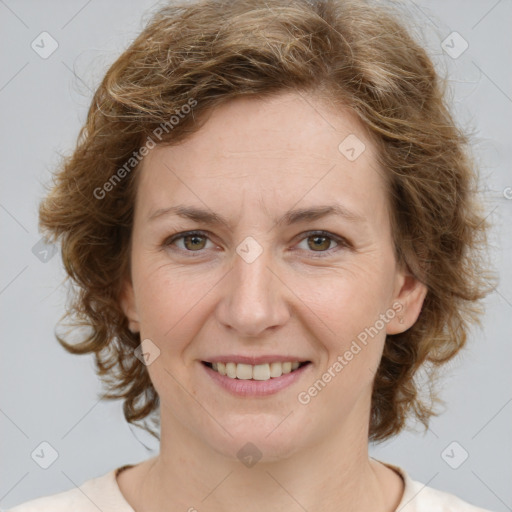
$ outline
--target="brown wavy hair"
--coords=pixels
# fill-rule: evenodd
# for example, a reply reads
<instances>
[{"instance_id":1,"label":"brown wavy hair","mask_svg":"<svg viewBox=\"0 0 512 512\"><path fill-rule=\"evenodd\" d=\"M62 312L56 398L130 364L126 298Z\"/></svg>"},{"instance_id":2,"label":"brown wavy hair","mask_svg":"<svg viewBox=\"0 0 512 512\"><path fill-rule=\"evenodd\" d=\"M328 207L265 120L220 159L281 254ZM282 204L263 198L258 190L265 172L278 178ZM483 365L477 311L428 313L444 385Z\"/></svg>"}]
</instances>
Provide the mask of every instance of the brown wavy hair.
<instances>
[{"instance_id":1,"label":"brown wavy hair","mask_svg":"<svg viewBox=\"0 0 512 512\"><path fill-rule=\"evenodd\" d=\"M469 149L469 135L456 126L445 97L446 81L437 73L423 46L414 40L395 9L359 0L208 0L167 4L154 12L141 33L108 70L95 93L72 155L65 156L40 207L40 226L50 242L60 241L64 266L75 286L63 318L69 318L71 327L85 326L80 343L70 343L56 333L57 340L72 354L94 354L97 373L108 390L101 398L123 400L124 417L130 424L149 417L159 409L159 399L145 367L133 353L140 343L140 334L131 332L120 305L122 282L130 276L129 252L139 160L156 144L175 144L201 128L212 109L234 98L244 96L263 98L286 91L304 91L356 113L377 146L379 163L386 172L390 193L391 221L398 262L428 287L427 295L416 323L404 333L387 336L382 359L375 377L369 429L370 441L384 440L404 429L408 416L415 416L426 427L435 410L436 393L421 397L422 385L417 380L418 369L428 369L427 388L432 384L438 367L453 358L465 344L470 324L479 322L481 299L490 291L483 257L488 227L477 194L477 173ZM141 427L159 438L145 423Z\"/></svg>"}]
</instances>

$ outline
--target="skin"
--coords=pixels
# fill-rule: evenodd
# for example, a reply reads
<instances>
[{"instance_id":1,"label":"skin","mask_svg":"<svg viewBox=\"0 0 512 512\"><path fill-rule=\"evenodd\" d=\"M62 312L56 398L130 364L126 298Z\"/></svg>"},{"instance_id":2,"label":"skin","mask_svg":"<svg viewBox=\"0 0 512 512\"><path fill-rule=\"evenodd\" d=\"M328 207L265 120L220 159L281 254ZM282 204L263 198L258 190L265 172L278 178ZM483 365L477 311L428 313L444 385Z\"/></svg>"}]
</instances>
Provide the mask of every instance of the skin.
<instances>
[{"instance_id":1,"label":"skin","mask_svg":"<svg viewBox=\"0 0 512 512\"><path fill-rule=\"evenodd\" d=\"M136 511L155 510L244 511L280 510L337 511L394 511L403 494L403 481L393 470L368 456L368 427L373 379L381 357L386 335L405 331L417 320L427 288L397 266L394 255L385 182L377 164L376 151L359 121L349 111L335 111L316 97L287 92L268 99L238 98L218 107L200 130L178 146L154 148L145 159L139 176L132 241L131 279L126 281L121 304L132 329L159 348L160 354L147 368L161 401L161 443L159 455L121 473L117 478L121 492ZM296 355L313 362L297 383L269 397L236 398L211 381L200 361L221 354L270 354ZM395 315L306 406L296 398L326 372L364 329L371 326L398 301L402 304L402 324ZM273 222L288 210L338 203L363 218L359 221L333 216L288 226ZM209 225L171 215L147 220L156 210L179 204L209 209L226 217L233 226ZM349 161L337 148L349 134L355 134L367 147L355 161ZM250 264L237 254L236 247L249 235L257 241L264 252ZM242 464L235 454L249 441L258 447L263 456L252 468ZM188 241L182 238L166 245L169 236L191 230L207 231L206 238ZM312 230L325 230L335 237L317 240ZM337 242L336 235L348 240L348 246Z\"/></svg>"}]
</instances>

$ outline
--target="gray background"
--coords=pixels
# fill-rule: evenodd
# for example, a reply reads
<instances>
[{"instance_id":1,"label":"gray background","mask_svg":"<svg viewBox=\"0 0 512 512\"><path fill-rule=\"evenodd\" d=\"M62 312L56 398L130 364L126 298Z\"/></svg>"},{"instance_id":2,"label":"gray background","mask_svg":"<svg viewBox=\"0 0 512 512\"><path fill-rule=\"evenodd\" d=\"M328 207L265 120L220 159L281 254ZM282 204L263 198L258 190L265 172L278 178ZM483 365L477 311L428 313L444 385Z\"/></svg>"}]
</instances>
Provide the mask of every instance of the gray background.
<instances>
[{"instance_id":1,"label":"gray background","mask_svg":"<svg viewBox=\"0 0 512 512\"><path fill-rule=\"evenodd\" d=\"M101 390L90 355L79 357L66 353L54 339L54 329L65 307L64 273L59 253L44 262L31 251L38 242L37 206L61 153L71 152L95 87L108 67L137 34L155 5L155 1L97 0L50 1L0 0L0 39L1 185L0 192L1 257L0 292L2 335L0 425L2 433L0 479L0 505L3 509L36 497L67 490L123 464L136 463L156 454L157 442L139 429L128 426L122 415L122 402L99 401ZM449 365L442 387L447 410L432 422L426 435L418 428L370 449L373 457L404 467L414 479L495 511L512 510L512 386L510 329L512 325L511 215L512 211L511 132L512 92L511 39L512 0L402 1L408 12L416 19L438 69L449 77L451 98L460 124L474 131L474 151L481 170L488 215L494 226L491 238L492 260L501 277L498 291L489 296L482 328L475 328L463 353ZM58 459L47 469L42 469L30 455L45 440L58 452ZM56 51L44 60L30 45L45 30L59 43ZM455 30L470 44L458 58L451 58L440 45ZM467 451L468 459L456 469L450 468L461 461Z\"/></svg>"}]
</instances>

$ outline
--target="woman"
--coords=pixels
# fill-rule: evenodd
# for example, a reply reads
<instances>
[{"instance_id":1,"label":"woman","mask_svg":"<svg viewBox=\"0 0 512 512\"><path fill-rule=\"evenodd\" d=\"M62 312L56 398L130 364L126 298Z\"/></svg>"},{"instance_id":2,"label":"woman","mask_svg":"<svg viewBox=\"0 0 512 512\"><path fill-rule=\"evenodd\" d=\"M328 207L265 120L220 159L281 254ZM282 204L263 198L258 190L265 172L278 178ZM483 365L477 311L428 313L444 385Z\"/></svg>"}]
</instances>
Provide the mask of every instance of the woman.
<instances>
[{"instance_id":1,"label":"woman","mask_svg":"<svg viewBox=\"0 0 512 512\"><path fill-rule=\"evenodd\" d=\"M22 504L11 510L118 510L123 511L340 510L380 512L434 510L483 511L457 497L413 481L404 469L368 457L368 442L388 439L402 430L410 416L427 426L434 407L422 398L413 379L419 368L435 369L458 354L487 289L477 256L487 227L473 193L475 176L463 136L444 102L440 81L428 56L387 9L357 1L334 0L210 1L164 6L110 69L96 92L75 152L66 160L40 210L41 225L53 240L60 240L66 272L81 287L69 314L92 329L79 345L61 342L72 354L94 353L111 398L123 398L126 421L135 422L160 412L160 454L139 464L120 467L75 489Z\"/></svg>"}]
</instances>

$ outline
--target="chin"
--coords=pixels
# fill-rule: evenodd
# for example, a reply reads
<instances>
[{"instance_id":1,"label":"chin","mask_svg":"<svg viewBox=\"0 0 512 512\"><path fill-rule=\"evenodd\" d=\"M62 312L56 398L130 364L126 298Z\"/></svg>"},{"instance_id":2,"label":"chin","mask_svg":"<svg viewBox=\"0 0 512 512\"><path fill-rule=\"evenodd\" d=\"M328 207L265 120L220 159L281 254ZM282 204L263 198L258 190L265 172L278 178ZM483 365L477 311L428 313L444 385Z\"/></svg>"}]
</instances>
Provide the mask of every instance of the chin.
<instances>
[{"instance_id":1,"label":"chin","mask_svg":"<svg viewBox=\"0 0 512 512\"><path fill-rule=\"evenodd\" d=\"M258 463L265 462L273 462L288 458L301 449L304 440L304 429L292 424L292 415L285 420L286 415L253 415L246 414L240 421L232 422L220 422L232 436L223 431L214 439L210 438L205 440L213 449L222 455L233 460L239 460L244 463L244 459L248 456L253 460L258 459ZM253 462L249 459L248 466ZM284 426L287 421L288 425Z\"/></svg>"}]
</instances>

